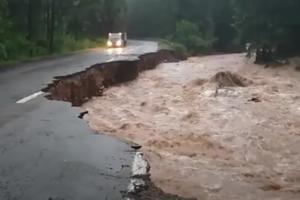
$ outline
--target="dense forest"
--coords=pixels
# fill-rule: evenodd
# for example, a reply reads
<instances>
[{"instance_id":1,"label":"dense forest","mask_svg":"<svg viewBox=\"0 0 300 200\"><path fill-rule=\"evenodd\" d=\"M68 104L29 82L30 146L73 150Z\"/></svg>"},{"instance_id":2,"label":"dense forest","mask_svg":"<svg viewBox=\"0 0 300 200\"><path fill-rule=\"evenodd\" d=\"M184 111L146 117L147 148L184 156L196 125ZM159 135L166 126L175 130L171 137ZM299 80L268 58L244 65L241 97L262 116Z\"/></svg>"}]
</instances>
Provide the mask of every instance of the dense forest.
<instances>
[{"instance_id":1,"label":"dense forest","mask_svg":"<svg viewBox=\"0 0 300 200\"><path fill-rule=\"evenodd\" d=\"M296 0L192 0L127 0L128 4L129 16L128 30L133 36L156 37L166 37L185 45L188 49L201 50L234 51L244 47L245 43L250 42L258 46L269 48L277 48L279 54L292 54L297 53L300 49L300 1Z\"/></svg>"},{"instance_id":2,"label":"dense forest","mask_svg":"<svg viewBox=\"0 0 300 200\"><path fill-rule=\"evenodd\" d=\"M125 24L126 4L124 0L0 0L0 60L8 60L25 58L54 53L55 52L62 52L91 47L99 45L101 42L100 38L104 36L106 32L114 30L115 26Z\"/></svg>"},{"instance_id":3,"label":"dense forest","mask_svg":"<svg viewBox=\"0 0 300 200\"><path fill-rule=\"evenodd\" d=\"M275 50L280 55L289 55L298 53L300 49L300 13L300 1L295 0L194 0L0 0L0 60L17 59L21 57L25 57L90 47L100 42L99 38L104 37L109 32L127 30L130 38L162 38L193 53L213 51L229 52L242 49L247 42L251 42L257 46Z\"/></svg>"}]
</instances>

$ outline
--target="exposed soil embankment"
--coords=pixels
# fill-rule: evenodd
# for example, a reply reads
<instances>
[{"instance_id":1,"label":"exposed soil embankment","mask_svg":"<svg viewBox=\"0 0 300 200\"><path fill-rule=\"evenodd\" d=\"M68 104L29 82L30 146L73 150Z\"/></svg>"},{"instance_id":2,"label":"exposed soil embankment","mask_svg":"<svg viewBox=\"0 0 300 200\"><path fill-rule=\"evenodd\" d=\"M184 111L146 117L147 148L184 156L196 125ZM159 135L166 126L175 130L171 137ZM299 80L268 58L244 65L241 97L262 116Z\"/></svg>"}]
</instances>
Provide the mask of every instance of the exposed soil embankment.
<instances>
[{"instance_id":1,"label":"exposed soil embankment","mask_svg":"<svg viewBox=\"0 0 300 200\"><path fill-rule=\"evenodd\" d=\"M92 66L84 71L69 75L55 78L56 80L43 90L44 92L48 93L47 98L51 100L58 100L62 101L71 102L73 106L79 106L86 102L90 99L95 96L101 96L104 89L114 85L126 82L131 81L137 78L139 73L143 71L153 69L159 64L165 62L173 62L182 59L181 56L172 51L166 50L161 50L154 53L150 53L139 56L136 60L130 61L118 61L106 63L98 64Z\"/></svg>"},{"instance_id":2,"label":"exposed soil embankment","mask_svg":"<svg viewBox=\"0 0 300 200\"><path fill-rule=\"evenodd\" d=\"M197 200L195 199L185 199L176 195L168 194L167 194L160 189L156 186L153 183L150 178L146 178L145 181L147 186L145 190L141 190L139 193L132 195L129 194L128 197L129 200Z\"/></svg>"}]
</instances>

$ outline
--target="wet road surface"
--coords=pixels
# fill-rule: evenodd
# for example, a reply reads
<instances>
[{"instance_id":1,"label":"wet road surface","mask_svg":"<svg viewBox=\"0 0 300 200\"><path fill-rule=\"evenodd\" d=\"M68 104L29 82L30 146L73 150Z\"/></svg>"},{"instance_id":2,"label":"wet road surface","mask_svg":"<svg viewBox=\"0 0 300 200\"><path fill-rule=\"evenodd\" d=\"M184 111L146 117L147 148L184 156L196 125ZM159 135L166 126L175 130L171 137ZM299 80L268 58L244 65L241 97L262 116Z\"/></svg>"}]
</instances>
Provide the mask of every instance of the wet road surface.
<instances>
[{"instance_id":1,"label":"wet road surface","mask_svg":"<svg viewBox=\"0 0 300 200\"><path fill-rule=\"evenodd\" d=\"M96 134L88 127L84 121L78 118L80 110L76 108L71 108L70 104L46 100L42 95L22 104L15 104L21 99L39 91L47 84L51 82L54 76L61 76L80 71L91 65L118 59L122 59L157 50L156 43L131 41L126 49L105 50L101 49L96 49L83 53L45 61L41 61L21 66L0 72L0 89L1 93L0 104L1 109L0 116L0 199L7 200L13 199L22 200L64 199L66 200L121 199L122 193L128 187L131 171L131 164L134 155L128 145L113 138Z\"/></svg>"}]
</instances>

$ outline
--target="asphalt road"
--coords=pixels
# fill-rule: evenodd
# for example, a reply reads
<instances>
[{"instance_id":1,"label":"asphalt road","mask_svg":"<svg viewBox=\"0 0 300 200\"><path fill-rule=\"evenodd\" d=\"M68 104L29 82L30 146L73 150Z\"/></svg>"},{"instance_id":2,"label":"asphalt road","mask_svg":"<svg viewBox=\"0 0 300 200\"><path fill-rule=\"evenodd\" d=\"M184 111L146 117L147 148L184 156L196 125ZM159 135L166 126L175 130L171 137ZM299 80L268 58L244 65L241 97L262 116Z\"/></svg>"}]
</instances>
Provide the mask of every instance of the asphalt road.
<instances>
[{"instance_id":1,"label":"asphalt road","mask_svg":"<svg viewBox=\"0 0 300 200\"><path fill-rule=\"evenodd\" d=\"M16 104L19 100L39 91L54 79L52 77L65 75L80 71L91 65L118 59L129 59L134 56L148 52L156 51L157 45L152 42L130 41L128 48L111 50L101 49L96 49L64 57L29 63L0 72L0 89L1 93L0 102L0 200L63 200L106 200L122 200L122 191L126 191L131 173L131 166L134 154L129 146L123 142L113 138L97 134L90 130L86 123L77 117L80 112L79 108L73 108L67 103L51 101L46 100L42 95L22 104Z\"/></svg>"}]
</instances>

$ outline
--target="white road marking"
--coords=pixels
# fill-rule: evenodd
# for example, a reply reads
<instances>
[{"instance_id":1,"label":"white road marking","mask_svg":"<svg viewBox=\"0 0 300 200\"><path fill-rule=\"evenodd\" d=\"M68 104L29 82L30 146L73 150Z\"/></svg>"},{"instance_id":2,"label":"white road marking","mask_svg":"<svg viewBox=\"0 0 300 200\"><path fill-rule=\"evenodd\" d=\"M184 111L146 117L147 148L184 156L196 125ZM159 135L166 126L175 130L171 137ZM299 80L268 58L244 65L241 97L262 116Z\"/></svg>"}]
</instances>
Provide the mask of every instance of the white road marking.
<instances>
[{"instance_id":1,"label":"white road marking","mask_svg":"<svg viewBox=\"0 0 300 200\"><path fill-rule=\"evenodd\" d=\"M38 97L39 96L44 94L44 92L40 91L38 92L37 92L20 100L15 103L19 104L23 104L33 99Z\"/></svg>"}]
</instances>

